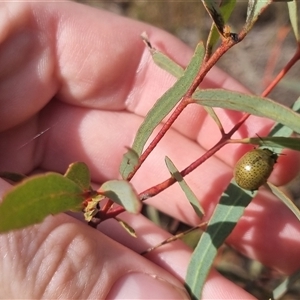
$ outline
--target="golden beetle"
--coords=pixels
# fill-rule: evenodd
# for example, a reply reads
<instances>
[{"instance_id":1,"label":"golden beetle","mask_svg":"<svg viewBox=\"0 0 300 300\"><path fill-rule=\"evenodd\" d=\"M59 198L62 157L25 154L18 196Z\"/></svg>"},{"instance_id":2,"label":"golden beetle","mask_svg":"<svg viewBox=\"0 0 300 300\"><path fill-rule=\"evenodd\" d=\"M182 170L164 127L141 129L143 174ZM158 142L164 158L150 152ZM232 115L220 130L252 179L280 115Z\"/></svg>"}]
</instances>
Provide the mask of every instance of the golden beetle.
<instances>
[{"instance_id":1,"label":"golden beetle","mask_svg":"<svg viewBox=\"0 0 300 300\"><path fill-rule=\"evenodd\" d=\"M234 170L234 177L237 184L242 188L246 190L253 191L257 190L261 186L265 183L273 170L274 164L277 162L278 154L268 149L264 148L265 149L255 149L248 152L242 156L236 164Z\"/></svg>"}]
</instances>

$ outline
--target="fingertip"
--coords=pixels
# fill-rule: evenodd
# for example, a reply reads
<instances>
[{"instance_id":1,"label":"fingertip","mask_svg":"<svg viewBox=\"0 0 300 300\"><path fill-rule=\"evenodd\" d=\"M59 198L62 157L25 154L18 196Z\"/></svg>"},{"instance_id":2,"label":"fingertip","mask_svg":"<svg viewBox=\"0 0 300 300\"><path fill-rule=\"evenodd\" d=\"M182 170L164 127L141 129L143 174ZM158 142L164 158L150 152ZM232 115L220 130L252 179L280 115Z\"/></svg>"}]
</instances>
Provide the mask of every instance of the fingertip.
<instances>
[{"instance_id":1,"label":"fingertip","mask_svg":"<svg viewBox=\"0 0 300 300\"><path fill-rule=\"evenodd\" d=\"M278 199L266 189L262 188L246 209L243 217L240 219L231 235L228 237L227 242L232 245L242 253L251 258L259 261L263 264L286 274L291 273L300 267L298 257L300 246L300 223L296 216Z\"/></svg>"},{"instance_id":2,"label":"fingertip","mask_svg":"<svg viewBox=\"0 0 300 300\"><path fill-rule=\"evenodd\" d=\"M219 274L216 270L212 269L204 286L202 297L204 299L243 299L252 300L257 299L243 289L227 279Z\"/></svg>"},{"instance_id":3,"label":"fingertip","mask_svg":"<svg viewBox=\"0 0 300 300\"><path fill-rule=\"evenodd\" d=\"M289 149L285 149L279 156L277 160L277 162L274 166L274 169L270 177L270 181L276 185L276 186L280 186L288 184L291 181L299 174L300 166L300 155L298 151L291 150Z\"/></svg>"}]
</instances>

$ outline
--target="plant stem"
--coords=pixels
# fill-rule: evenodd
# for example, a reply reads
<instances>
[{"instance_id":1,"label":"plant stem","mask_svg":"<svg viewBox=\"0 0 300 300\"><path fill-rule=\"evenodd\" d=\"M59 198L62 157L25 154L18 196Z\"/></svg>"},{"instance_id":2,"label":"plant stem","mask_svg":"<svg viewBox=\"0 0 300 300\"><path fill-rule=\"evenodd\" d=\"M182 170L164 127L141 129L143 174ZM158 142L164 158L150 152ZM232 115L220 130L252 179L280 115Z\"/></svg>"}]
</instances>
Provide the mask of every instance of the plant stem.
<instances>
[{"instance_id":1,"label":"plant stem","mask_svg":"<svg viewBox=\"0 0 300 300\"><path fill-rule=\"evenodd\" d=\"M274 79L271 83L265 90L262 94L263 97L266 97L275 87L279 82L287 73L292 67L300 58L300 43L298 43L298 46L296 52L289 62L287 64L279 73Z\"/></svg>"},{"instance_id":2,"label":"plant stem","mask_svg":"<svg viewBox=\"0 0 300 300\"><path fill-rule=\"evenodd\" d=\"M189 98L183 98L177 106L174 111L169 118L163 125L159 132L151 142L144 152L141 155L139 159L139 163L135 166L134 170L128 175L127 180L130 181L142 164L154 149L159 142L164 136L178 117L189 103L190 103Z\"/></svg>"},{"instance_id":3,"label":"plant stem","mask_svg":"<svg viewBox=\"0 0 300 300\"><path fill-rule=\"evenodd\" d=\"M220 46L203 66L196 77L188 90L169 118L164 124L159 132L139 158L139 162L135 167L133 171L128 175L127 180L130 181L146 159L154 149L172 125L188 104L193 103L192 99L192 95L199 86L208 72L229 49L244 39L246 32L242 31L236 41L230 37L222 40L222 44ZM185 169L180 173L183 177L188 174L200 165L228 142L228 140L237 129L242 125L244 121L243 121L231 130L229 134L222 132L222 138L215 146ZM171 177L170 178L159 184L143 192L139 195L141 201L145 200L161 192L176 182L175 178ZM98 214L102 216L102 220L113 217L124 211L124 208L120 207L110 211L113 203L110 199Z\"/></svg>"},{"instance_id":4,"label":"plant stem","mask_svg":"<svg viewBox=\"0 0 300 300\"><path fill-rule=\"evenodd\" d=\"M159 132L139 158L139 163L135 167L133 171L128 175L127 180L130 181L136 173L146 159L166 133L172 125L188 104L193 103L190 99L192 98L192 95L199 86L208 72L227 51L232 47L239 42L245 37L245 33L241 33L238 38L238 42L231 38L223 39L221 46L217 49L207 62L201 68L187 92L184 96L171 115Z\"/></svg>"},{"instance_id":5,"label":"plant stem","mask_svg":"<svg viewBox=\"0 0 300 300\"><path fill-rule=\"evenodd\" d=\"M262 97L266 97L276 86L279 82L287 73L298 60L300 60L300 43L298 43L298 46L296 51L294 55L284 68L283 68L266 89L263 91L261 95ZM249 113L243 115L243 116L238 122L232 129L230 132L232 131L236 131L235 128L236 126L240 127L250 116L252 114L247 114Z\"/></svg>"}]
</instances>

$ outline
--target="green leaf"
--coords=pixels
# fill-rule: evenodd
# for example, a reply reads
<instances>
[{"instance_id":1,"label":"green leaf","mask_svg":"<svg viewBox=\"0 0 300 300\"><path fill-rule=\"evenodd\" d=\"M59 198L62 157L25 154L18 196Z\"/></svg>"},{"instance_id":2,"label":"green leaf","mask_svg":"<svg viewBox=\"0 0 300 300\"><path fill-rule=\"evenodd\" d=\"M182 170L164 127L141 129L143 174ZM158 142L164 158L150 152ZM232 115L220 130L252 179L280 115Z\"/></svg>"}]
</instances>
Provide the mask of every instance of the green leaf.
<instances>
[{"instance_id":1,"label":"green leaf","mask_svg":"<svg viewBox=\"0 0 300 300\"><path fill-rule=\"evenodd\" d=\"M266 98L264 98L257 96L219 89L207 89L203 90L196 91L193 95L195 102L201 105L212 107L217 107L234 110L246 112L255 115L268 118L285 125L297 132L300 133L300 115L289 108L285 106Z\"/></svg>"},{"instance_id":2,"label":"green leaf","mask_svg":"<svg viewBox=\"0 0 300 300\"><path fill-rule=\"evenodd\" d=\"M262 138L264 137L256 138L250 138L249 140L251 144L256 144L264 147L268 147L272 151L276 148L282 149L283 148L288 148L293 150L300 151L300 139L298 138L292 138L290 137L293 132L294 131L290 128L280 123L275 123L270 132L268 137ZM299 113L300 111L300 98L292 105L292 110ZM278 151L276 151L277 153L278 155Z\"/></svg>"},{"instance_id":3,"label":"green leaf","mask_svg":"<svg viewBox=\"0 0 300 300\"><path fill-rule=\"evenodd\" d=\"M267 184L273 193L275 195L291 210L298 219L300 222L300 212L298 208L291 199L286 196L280 189L272 184L273 183L267 182Z\"/></svg>"},{"instance_id":4,"label":"green leaf","mask_svg":"<svg viewBox=\"0 0 300 300\"><path fill-rule=\"evenodd\" d=\"M187 234L183 235L181 239L186 245L192 249L195 249L200 239L200 238L204 231L199 228L198 228Z\"/></svg>"},{"instance_id":5,"label":"green leaf","mask_svg":"<svg viewBox=\"0 0 300 300\"><path fill-rule=\"evenodd\" d=\"M220 11L221 14L225 23L227 22L236 4L236 0L226 0L221 2ZM210 31L207 42L207 46L206 48L208 53L211 53L214 46L215 46L219 39L219 34L217 29L215 25L213 24Z\"/></svg>"},{"instance_id":6,"label":"green leaf","mask_svg":"<svg viewBox=\"0 0 300 300\"><path fill-rule=\"evenodd\" d=\"M98 191L101 194L107 197L116 203L124 207L127 211L131 213L135 213L135 214L140 212L142 205L141 201L139 200L138 196L133 187L128 181L122 180L111 180L106 182L102 185Z\"/></svg>"},{"instance_id":7,"label":"green leaf","mask_svg":"<svg viewBox=\"0 0 300 300\"><path fill-rule=\"evenodd\" d=\"M166 71L170 74L177 78L180 78L184 73L184 69L171 59L170 58L153 47L149 41L147 36L145 32L144 34L143 32L142 37L151 54L156 65L157 65L161 68ZM218 117L212 108L204 106L204 108L206 111L212 118L216 123L219 128L222 128L222 125ZM227 3L231 2L235 2L235 0L226 0L224 4L221 9L225 10L226 7L227 9ZM217 30L216 32L217 38L219 37ZM127 177L123 177L124 180ZM131 172L133 169L132 167ZM135 165L134 162L133 165Z\"/></svg>"},{"instance_id":8,"label":"green leaf","mask_svg":"<svg viewBox=\"0 0 300 300\"><path fill-rule=\"evenodd\" d=\"M156 65L160 67L161 69L165 70L170 74L177 78L180 78L184 73L184 69L167 56L161 52L157 50L151 54Z\"/></svg>"},{"instance_id":9,"label":"green leaf","mask_svg":"<svg viewBox=\"0 0 300 300\"><path fill-rule=\"evenodd\" d=\"M234 180L232 180L216 208L206 230L202 236L192 256L188 269L186 280L187 288L192 296L193 299L198 299L198 297L201 293L208 274L211 268L219 247L223 244L227 237L232 231L240 218L243 214L245 209L252 199L256 194L256 192L253 193L243 190L237 186ZM271 138L263 138L263 143L273 147L274 143L285 147L298 148L297 144L299 139L278 137ZM291 134L292 130L281 124L275 124L272 130L272 135L278 136L283 135L289 136ZM291 201L286 201L288 205L294 212L298 217L299 213ZM294 103L293 110L298 111L300 110L300 98ZM258 144L262 143L261 139L251 138L250 141ZM248 98L245 102L252 106L252 99ZM226 98L222 100L226 105L226 101L230 101L231 97ZM276 190L276 194L281 193L274 185L272 189ZM278 195L285 200L286 200L284 196ZM260 103L263 107L264 102ZM227 108L222 105L221 107Z\"/></svg>"},{"instance_id":10,"label":"green leaf","mask_svg":"<svg viewBox=\"0 0 300 300\"><path fill-rule=\"evenodd\" d=\"M297 2L298 1L294 0L287 3L288 4L289 16L292 27L296 38L297 42L300 42L299 30L298 23L298 15Z\"/></svg>"},{"instance_id":11,"label":"green leaf","mask_svg":"<svg viewBox=\"0 0 300 300\"><path fill-rule=\"evenodd\" d=\"M85 163L81 162L75 162L71 164L70 164L64 176L75 182L83 190L88 190L90 187L91 178L88 166Z\"/></svg>"},{"instance_id":12,"label":"green leaf","mask_svg":"<svg viewBox=\"0 0 300 300\"><path fill-rule=\"evenodd\" d=\"M243 214L245 209L251 201L253 196L249 193L241 189L232 182L222 196L219 203L217 205L209 222L206 230L202 235L199 242L192 255L188 268L186 279L186 286L192 299L200 299L202 290L208 274L211 268L219 247L223 244L225 240L232 231Z\"/></svg>"},{"instance_id":13,"label":"green leaf","mask_svg":"<svg viewBox=\"0 0 300 300\"><path fill-rule=\"evenodd\" d=\"M137 238L137 236L135 230L126 222L116 217L115 219L116 219L121 226L125 229L127 233L129 233L132 237Z\"/></svg>"},{"instance_id":14,"label":"green leaf","mask_svg":"<svg viewBox=\"0 0 300 300\"><path fill-rule=\"evenodd\" d=\"M123 179L126 179L129 174L133 171L134 167L138 164L139 160L139 156L133 149L129 148L128 149L126 153L124 153L122 161L120 167L120 173Z\"/></svg>"},{"instance_id":15,"label":"green leaf","mask_svg":"<svg viewBox=\"0 0 300 300\"><path fill-rule=\"evenodd\" d=\"M292 109L297 112L300 113L300 97L299 97L292 106Z\"/></svg>"},{"instance_id":16,"label":"green leaf","mask_svg":"<svg viewBox=\"0 0 300 300\"><path fill-rule=\"evenodd\" d=\"M186 182L180 173L171 160L167 157L165 157L165 161L169 171L173 178L175 178L178 183L185 194L188 200L196 213L200 219L204 216L204 211L199 202L197 197L196 196L187 184Z\"/></svg>"},{"instance_id":17,"label":"green leaf","mask_svg":"<svg viewBox=\"0 0 300 300\"><path fill-rule=\"evenodd\" d=\"M292 106L292 110L297 112L300 113L300 97L299 97Z\"/></svg>"},{"instance_id":18,"label":"green leaf","mask_svg":"<svg viewBox=\"0 0 300 300\"><path fill-rule=\"evenodd\" d=\"M170 74L177 78L180 78L184 73L184 69L171 59L153 47L147 37L146 33L143 33L142 36L143 39L150 52L155 63L157 65L161 68L166 71ZM212 118L216 123L219 128L222 128L222 125L218 117L212 108L204 106L204 108L206 111ZM131 164L129 160L128 165L133 165L131 170L128 174L132 171L135 165L134 163ZM219 37L218 33L216 31L217 37ZM124 180L127 177L123 177ZM225 0L228 1L233 1L231 0ZM123 170L122 167L121 170ZM125 174L127 173L126 171Z\"/></svg>"},{"instance_id":19,"label":"green leaf","mask_svg":"<svg viewBox=\"0 0 300 300\"><path fill-rule=\"evenodd\" d=\"M144 31L141 36L144 42L152 56L153 60L157 66L166 71L172 75L177 78L180 78L184 73L184 69L171 59L167 56L152 46L147 35Z\"/></svg>"},{"instance_id":20,"label":"green leaf","mask_svg":"<svg viewBox=\"0 0 300 300\"><path fill-rule=\"evenodd\" d=\"M267 147L272 149L277 148L281 149L286 148L292 149L293 150L300 151L300 138L282 137L264 137L260 138L252 138L246 139L244 140L249 140L249 143L258 145L263 147Z\"/></svg>"},{"instance_id":21,"label":"green leaf","mask_svg":"<svg viewBox=\"0 0 300 300\"><path fill-rule=\"evenodd\" d=\"M274 137L290 137L293 132L294 131L290 128L280 123L275 123L271 130L269 134L269 136ZM297 99L299 100L296 100L292 107L292 110L298 113L300 113L300 98ZM289 148L289 145L286 145L287 148ZM277 147L275 146L269 146L272 147ZM282 145L284 145L285 146L283 142ZM278 143L279 145L281 144L279 143Z\"/></svg>"},{"instance_id":22,"label":"green leaf","mask_svg":"<svg viewBox=\"0 0 300 300\"><path fill-rule=\"evenodd\" d=\"M139 129L134 141L132 148L140 155L141 154L145 144L153 131L162 121L167 115L176 105L181 99L188 90L194 79L201 67L202 62L204 53L204 48L201 42L197 47L195 52L189 64L182 77L160 98L152 108L147 115L143 123Z\"/></svg>"},{"instance_id":23,"label":"green leaf","mask_svg":"<svg viewBox=\"0 0 300 300\"><path fill-rule=\"evenodd\" d=\"M44 218L51 214L56 214L70 210L81 210L81 204L84 199L82 195L82 190L77 184L61 175L56 173L45 173L47 174L33 176L23 181L17 185L4 196L3 201L0 205L0 232L6 232L13 229L23 228L27 226L42 222Z\"/></svg>"},{"instance_id":24,"label":"green leaf","mask_svg":"<svg viewBox=\"0 0 300 300\"><path fill-rule=\"evenodd\" d=\"M199 298L198 297L201 293L206 279L217 253L218 248L223 244L227 237L232 231L240 218L243 214L245 209L257 192L252 193L241 189L236 184L234 180L232 180L217 206L209 223L207 230L202 236L192 256L192 258L189 264L186 280L187 287L194 300ZM250 138L251 143L259 144L263 143L273 147L274 143L285 147L298 148L298 139L290 138L272 138L266 137L262 142L260 138ZM272 130L271 134L277 136L285 135L288 136L292 133L292 130L281 124L275 124ZM291 201L287 201L287 205L294 211L295 215L299 216L299 213ZM294 111L300 111L300 97L293 106ZM272 188L279 194L278 189L274 186ZM251 101L248 98L249 104L251 104ZM225 98L224 102L228 100Z\"/></svg>"},{"instance_id":25,"label":"green leaf","mask_svg":"<svg viewBox=\"0 0 300 300\"><path fill-rule=\"evenodd\" d=\"M184 75L184 68L179 65L174 61L166 55L161 52L155 48L153 47L148 38L147 34L144 31L141 36L150 53L155 64L172 75L178 79Z\"/></svg>"},{"instance_id":26,"label":"green leaf","mask_svg":"<svg viewBox=\"0 0 300 300\"><path fill-rule=\"evenodd\" d=\"M136 135L132 148L138 155L140 155L147 141L154 130L170 112L182 98L187 91L190 87L201 67L202 62L204 54L204 47L201 42L197 47L195 52L189 64L182 77L159 99L148 113L145 118ZM128 168L128 159L123 159L120 168L120 173L123 174L123 178L126 178L131 172L130 168ZM129 165L134 167L134 165L130 163ZM126 173L124 170L126 166Z\"/></svg>"},{"instance_id":27,"label":"green leaf","mask_svg":"<svg viewBox=\"0 0 300 300\"><path fill-rule=\"evenodd\" d=\"M263 12L272 2L272 0L248 0L247 16L245 25L244 30L247 32L249 32L257 20L258 18Z\"/></svg>"}]
</instances>

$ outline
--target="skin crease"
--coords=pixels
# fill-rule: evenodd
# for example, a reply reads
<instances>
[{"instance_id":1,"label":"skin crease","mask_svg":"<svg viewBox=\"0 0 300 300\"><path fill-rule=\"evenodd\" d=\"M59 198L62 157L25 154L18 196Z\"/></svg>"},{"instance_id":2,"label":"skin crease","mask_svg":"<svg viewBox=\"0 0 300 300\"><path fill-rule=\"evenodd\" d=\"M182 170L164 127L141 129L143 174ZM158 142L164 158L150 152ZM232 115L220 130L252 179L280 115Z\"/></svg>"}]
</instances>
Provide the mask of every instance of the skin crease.
<instances>
[{"instance_id":1,"label":"skin crease","mask_svg":"<svg viewBox=\"0 0 300 300\"><path fill-rule=\"evenodd\" d=\"M118 178L118 167L126 146L130 146L136 131L146 113L160 95L175 82L174 78L154 65L139 36L145 30L152 44L166 53L181 65L187 65L193 51L174 37L154 27L74 3L64 2L50 3L44 2L20 3L0 3L0 78L0 162L1 170L29 173L52 170L63 173L72 161L85 161L91 169L93 182L98 185L105 180ZM120 217L132 225L139 235L137 239L130 238L113 220L102 223L98 232L66 213L49 217L41 224L0 236L0 298L63 298L100 299L133 298L125 281L132 276L141 289L135 296L139 298L186 298L181 289L191 251L179 242L173 243L144 257L137 254L169 236L142 216L134 216L123 213ZM262 188L228 239L228 243L250 257L287 274L299 269L300 226L298 221L287 208ZM220 133L211 119L196 105L187 108L132 181L138 192L168 178L163 156L168 155L180 170L201 155L219 139ZM240 156L252 147L230 145L222 149L186 178L201 201L208 219L222 192L232 177L233 166ZM200 223L177 186L173 186L148 202L178 219L193 225ZM203 292L203 299L255 299L212 269ZM292 151L280 157L269 180L278 185L286 183L294 177L299 169L299 157ZM234 137L265 136L272 125L270 121L251 116ZM202 87L219 87L247 92L238 83L216 68L209 74ZM226 131L239 119L241 113L216 110ZM153 296L154 289L149 287L147 279L166 286L167 292ZM0 180L0 196L9 190L10 185ZM48 132L23 147L33 136L50 127Z\"/></svg>"}]
</instances>

